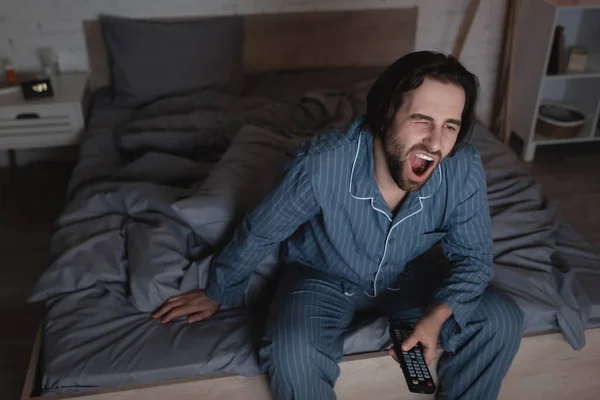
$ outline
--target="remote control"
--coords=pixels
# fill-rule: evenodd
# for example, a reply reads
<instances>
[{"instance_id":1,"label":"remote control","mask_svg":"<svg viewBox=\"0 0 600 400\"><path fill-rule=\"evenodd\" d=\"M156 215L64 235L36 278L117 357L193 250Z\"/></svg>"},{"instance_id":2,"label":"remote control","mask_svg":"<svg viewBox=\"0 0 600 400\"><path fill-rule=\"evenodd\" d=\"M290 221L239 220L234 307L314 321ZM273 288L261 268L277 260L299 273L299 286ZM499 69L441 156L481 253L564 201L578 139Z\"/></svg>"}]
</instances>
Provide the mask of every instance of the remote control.
<instances>
[{"instance_id":1,"label":"remote control","mask_svg":"<svg viewBox=\"0 0 600 400\"><path fill-rule=\"evenodd\" d=\"M396 354L398 358L409 389L412 392L416 393L431 394L435 393L436 389L434 382L422 354L422 346L420 343L408 351L403 351L401 347L403 341L409 337L411 333L411 329L403 325L392 323L390 326L390 333Z\"/></svg>"}]
</instances>

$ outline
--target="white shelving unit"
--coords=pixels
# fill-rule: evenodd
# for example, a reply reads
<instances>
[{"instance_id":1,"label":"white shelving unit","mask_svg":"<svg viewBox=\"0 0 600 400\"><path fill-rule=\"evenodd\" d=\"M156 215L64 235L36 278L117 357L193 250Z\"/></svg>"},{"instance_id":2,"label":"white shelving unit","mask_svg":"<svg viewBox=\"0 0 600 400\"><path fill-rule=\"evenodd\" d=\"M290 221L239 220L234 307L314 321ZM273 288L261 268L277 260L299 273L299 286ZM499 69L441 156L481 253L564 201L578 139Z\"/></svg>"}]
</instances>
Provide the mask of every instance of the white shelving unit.
<instances>
[{"instance_id":1,"label":"white shelving unit","mask_svg":"<svg viewBox=\"0 0 600 400\"><path fill-rule=\"evenodd\" d=\"M522 158L529 163L534 159L536 148L543 145L600 141L600 0L521 0L521 4L516 28L517 40L515 51L515 67L510 105L511 120L510 125L511 131L518 135L524 142ZM540 105L548 103L564 103L575 107L586 114L586 123L578 136L572 138L558 139L545 136L543 132L536 132L536 124ZM585 72L579 73L568 73L557 75L546 75L547 68L552 49L555 27L564 26L565 48L567 55L573 46L587 48L588 54Z\"/></svg>"}]
</instances>

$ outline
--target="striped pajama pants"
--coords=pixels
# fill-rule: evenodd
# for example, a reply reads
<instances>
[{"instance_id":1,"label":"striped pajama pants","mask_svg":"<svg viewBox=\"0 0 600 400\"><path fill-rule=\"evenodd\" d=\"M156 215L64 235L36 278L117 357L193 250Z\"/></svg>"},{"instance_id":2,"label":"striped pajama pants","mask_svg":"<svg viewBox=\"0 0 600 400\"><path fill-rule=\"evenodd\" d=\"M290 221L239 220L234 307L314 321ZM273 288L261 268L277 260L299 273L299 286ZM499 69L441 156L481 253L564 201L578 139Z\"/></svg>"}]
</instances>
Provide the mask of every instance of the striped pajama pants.
<instances>
[{"instance_id":1,"label":"striped pajama pants","mask_svg":"<svg viewBox=\"0 0 600 400\"><path fill-rule=\"evenodd\" d=\"M397 290L387 291L376 299L366 296L362 290L316 269L292 265L282 266L285 271L272 303L259 356L262 367L270 379L272 391L276 399L314 400L321 399L335 399L334 385L339 375L339 363L342 357L344 333L358 311L379 312L392 320L413 324L422 316L428 299L439 282L432 281L430 273L414 274L402 282ZM480 400L497 398L503 380L519 347L523 328L523 313L507 296L488 288L464 329L460 330L453 318L449 318L442 326L439 339L445 350L438 368L438 396L445 399L471 399Z\"/></svg>"}]
</instances>

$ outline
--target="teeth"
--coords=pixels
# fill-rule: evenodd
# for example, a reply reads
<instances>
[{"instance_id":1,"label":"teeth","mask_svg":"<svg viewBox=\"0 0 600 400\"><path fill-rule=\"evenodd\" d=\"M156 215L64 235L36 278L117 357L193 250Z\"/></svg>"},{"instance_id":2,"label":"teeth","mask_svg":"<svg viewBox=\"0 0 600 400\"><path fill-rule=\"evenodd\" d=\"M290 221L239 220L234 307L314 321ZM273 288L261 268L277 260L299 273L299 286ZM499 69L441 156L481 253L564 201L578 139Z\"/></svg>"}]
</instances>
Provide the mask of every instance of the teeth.
<instances>
[{"instance_id":1,"label":"teeth","mask_svg":"<svg viewBox=\"0 0 600 400\"><path fill-rule=\"evenodd\" d=\"M416 157L432 162L433 160L434 159L428 156L423 154L418 153L417 152Z\"/></svg>"}]
</instances>

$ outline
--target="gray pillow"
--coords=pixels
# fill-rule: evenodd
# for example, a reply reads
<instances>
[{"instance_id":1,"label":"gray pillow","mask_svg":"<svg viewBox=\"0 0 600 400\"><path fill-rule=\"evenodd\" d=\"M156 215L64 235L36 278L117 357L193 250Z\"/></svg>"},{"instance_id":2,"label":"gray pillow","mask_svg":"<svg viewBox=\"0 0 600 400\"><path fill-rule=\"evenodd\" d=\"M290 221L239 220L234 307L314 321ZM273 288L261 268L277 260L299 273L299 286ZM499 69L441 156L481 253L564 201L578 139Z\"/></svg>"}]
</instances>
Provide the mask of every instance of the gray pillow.
<instances>
[{"instance_id":1,"label":"gray pillow","mask_svg":"<svg viewBox=\"0 0 600 400\"><path fill-rule=\"evenodd\" d=\"M135 106L150 102L169 95L187 92L203 87L213 87L222 89L228 92L239 93L243 87L243 30L241 17L234 16L209 18L200 20L165 22L131 19L111 16L102 16L100 21L110 57L113 87L115 99L119 104Z\"/></svg>"}]
</instances>

